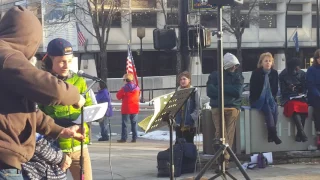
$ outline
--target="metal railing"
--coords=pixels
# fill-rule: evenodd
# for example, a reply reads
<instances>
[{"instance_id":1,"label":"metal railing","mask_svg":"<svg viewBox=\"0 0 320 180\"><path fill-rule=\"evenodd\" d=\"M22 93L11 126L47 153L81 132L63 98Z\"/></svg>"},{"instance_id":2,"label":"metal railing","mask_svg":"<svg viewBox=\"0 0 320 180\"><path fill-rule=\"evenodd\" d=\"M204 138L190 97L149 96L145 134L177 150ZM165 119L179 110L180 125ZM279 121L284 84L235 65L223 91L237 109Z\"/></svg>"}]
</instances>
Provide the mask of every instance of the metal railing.
<instances>
[{"instance_id":1,"label":"metal railing","mask_svg":"<svg viewBox=\"0 0 320 180\"><path fill-rule=\"evenodd\" d=\"M148 92L148 99L144 99L148 102L150 102L150 100L152 100L154 97L154 91L169 90L173 90L173 91L177 89L176 87L170 87L168 88L159 88L147 89L143 89L143 92ZM202 88L207 86L202 85L204 86L193 86L195 87ZM110 91L110 93L116 93L119 91ZM151 105L150 103L148 104Z\"/></svg>"}]
</instances>

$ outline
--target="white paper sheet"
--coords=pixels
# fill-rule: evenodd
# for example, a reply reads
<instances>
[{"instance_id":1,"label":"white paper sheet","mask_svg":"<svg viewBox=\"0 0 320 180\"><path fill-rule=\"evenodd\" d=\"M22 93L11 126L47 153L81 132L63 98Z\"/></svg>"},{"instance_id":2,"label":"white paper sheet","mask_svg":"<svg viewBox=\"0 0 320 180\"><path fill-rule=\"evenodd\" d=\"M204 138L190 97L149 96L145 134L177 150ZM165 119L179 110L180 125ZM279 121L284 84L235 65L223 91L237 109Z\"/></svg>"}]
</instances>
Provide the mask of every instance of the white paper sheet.
<instances>
[{"instance_id":1,"label":"white paper sheet","mask_svg":"<svg viewBox=\"0 0 320 180\"><path fill-rule=\"evenodd\" d=\"M106 113L108 106L108 102L103 103L90 106L84 107L84 122L91 122L102 118ZM77 120L73 121L73 122L77 124L81 124L81 115L80 115Z\"/></svg>"},{"instance_id":2,"label":"white paper sheet","mask_svg":"<svg viewBox=\"0 0 320 180\"><path fill-rule=\"evenodd\" d=\"M290 100L294 99L298 99L306 97L306 95L304 94L296 96L293 97L290 97Z\"/></svg>"},{"instance_id":3,"label":"white paper sheet","mask_svg":"<svg viewBox=\"0 0 320 180\"><path fill-rule=\"evenodd\" d=\"M267 160L268 162L268 164L272 164L273 163L273 159L272 152L266 152L268 153L263 153L263 154ZM257 163L257 160L258 154L255 154L251 156L251 162L249 163Z\"/></svg>"}]
</instances>

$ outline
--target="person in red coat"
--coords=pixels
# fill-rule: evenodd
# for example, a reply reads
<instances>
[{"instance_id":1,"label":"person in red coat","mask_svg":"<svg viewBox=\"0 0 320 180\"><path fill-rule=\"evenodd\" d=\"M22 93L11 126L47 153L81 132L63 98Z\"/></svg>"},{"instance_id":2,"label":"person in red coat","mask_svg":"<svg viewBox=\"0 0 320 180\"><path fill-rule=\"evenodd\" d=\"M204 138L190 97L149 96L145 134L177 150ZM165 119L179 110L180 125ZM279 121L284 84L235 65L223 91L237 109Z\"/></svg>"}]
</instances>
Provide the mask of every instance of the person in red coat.
<instances>
[{"instance_id":1,"label":"person in red coat","mask_svg":"<svg viewBox=\"0 0 320 180\"><path fill-rule=\"evenodd\" d=\"M121 139L117 142L122 143L123 143L127 141L128 134L127 133L127 127L126 123L130 120L131 124L132 137L132 141L130 142L136 142L137 138L137 122L139 110L139 105L140 89L133 81L134 77L133 74L125 74L123 77L123 81L125 84L117 93L116 95L118 100L122 100L121 112L122 116L122 128Z\"/></svg>"}]
</instances>

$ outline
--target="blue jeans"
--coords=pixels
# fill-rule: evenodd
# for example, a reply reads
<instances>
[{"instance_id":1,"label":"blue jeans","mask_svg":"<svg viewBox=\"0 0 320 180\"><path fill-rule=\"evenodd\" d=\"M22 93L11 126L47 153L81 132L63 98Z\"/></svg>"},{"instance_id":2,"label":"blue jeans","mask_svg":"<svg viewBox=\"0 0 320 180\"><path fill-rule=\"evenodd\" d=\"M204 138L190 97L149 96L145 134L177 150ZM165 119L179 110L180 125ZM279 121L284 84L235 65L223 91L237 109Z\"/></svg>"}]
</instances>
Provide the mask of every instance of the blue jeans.
<instances>
[{"instance_id":1,"label":"blue jeans","mask_svg":"<svg viewBox=\"0 0 320 180\"><path fill-rule=\"evenodd\" d=\"M271 128L276 127L278 119L278 111L277 106L273 111L268 105L264 105L261 110L265 118L265 122L266 122L268 128Z\"/></svg>"},{"instance_id":2,"label":"blue jeans","mask_svg":"<svg viewBox=\"0 0 320 180\"><path fill-rule=\"evenodd\" d=\"M129 118L131 123L132 139L135 140L137 139L137 122L138 114L122 114L122 129L121 140L127 140L128 137L127 132L127 126L126 124L129 120Z\"/></svg>"},{"instance_id":3,"label":"blue jeans","mask_svg":"<svg viewBox=\"0 0 320 180\"><path fill-rule=\"evenodd\" d=\"M23 180L23 175L22 177L21 171L13 168L14 169L1 169L0 172L0 179L3 180Z\"/></svg>"},{"instance_id":4,"label":"blue jeans","mask_svg":"<svg viewBox=\"0 0 320 180\"><path fill-rule=\"evenodd\" d=\"M101 133L102 138L109 139L108 128L108 117L104 116L102 119L101 118L99 122Z\"/></svg>"}]
</instances>

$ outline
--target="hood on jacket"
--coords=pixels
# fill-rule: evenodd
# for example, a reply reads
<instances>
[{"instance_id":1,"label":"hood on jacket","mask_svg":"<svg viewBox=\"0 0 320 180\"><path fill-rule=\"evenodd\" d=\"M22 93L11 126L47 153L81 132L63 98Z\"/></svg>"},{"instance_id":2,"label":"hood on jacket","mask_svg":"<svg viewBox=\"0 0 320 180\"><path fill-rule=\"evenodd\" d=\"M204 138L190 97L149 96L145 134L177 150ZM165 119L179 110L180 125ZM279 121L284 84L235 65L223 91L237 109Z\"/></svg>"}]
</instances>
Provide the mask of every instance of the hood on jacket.
<instances>
[{"instance_id":1,"label":"hood on jacket","mask_svg":"<svg viewBox=\"0 0 320 180\"><path fill-rule=\"evenodd\" d=\"M0 22L0 41L7 46L8 46L15 50L22 52L28 60L35 55L42 39L42 27L40 22L38 18L34 14L34 13L20 6L15 6L9 10L3 17Z\"/></svg>"},{"instance_id":2,"label":"hood on jacket","mask_svg":"<svg viewBox=\"0 0 320 180\"><path fill-rule=\"evenodd\" d=\"M125 92L131 92L139 88L137 85L131 82L128 83L124 85L126 86L123 87Z\"/></svg>"}]
</instances>

